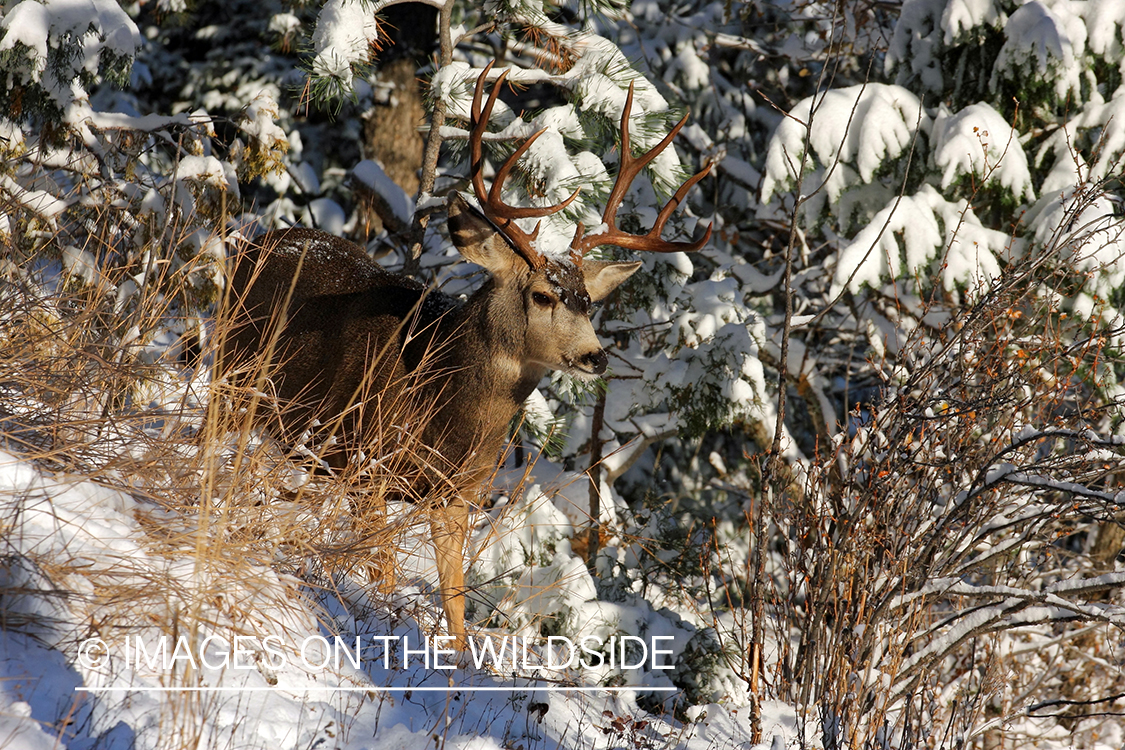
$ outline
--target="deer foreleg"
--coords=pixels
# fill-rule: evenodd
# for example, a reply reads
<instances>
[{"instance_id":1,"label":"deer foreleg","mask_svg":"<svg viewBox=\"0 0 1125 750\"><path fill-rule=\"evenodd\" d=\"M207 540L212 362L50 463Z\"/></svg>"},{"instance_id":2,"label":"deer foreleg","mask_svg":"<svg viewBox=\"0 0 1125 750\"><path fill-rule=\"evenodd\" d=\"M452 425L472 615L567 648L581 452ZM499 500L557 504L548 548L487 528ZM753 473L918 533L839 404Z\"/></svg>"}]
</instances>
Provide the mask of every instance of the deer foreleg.
<instances>
[{"instance_id":1,"label":"deer foreleg","mask_svg":"<svg viewBox=\"0 0 1125 750\"><path fill-rule=\"evenodd\" d=\"M456 497L446 505L435 507L431 519L431 530L434 547L443 608L446 616L448 632L454 639L454 646L463 651L467 646L464 624L465 620L464 587L464 546L467 536L469 507L461 498Z\"/></svg>"}]
</instances>

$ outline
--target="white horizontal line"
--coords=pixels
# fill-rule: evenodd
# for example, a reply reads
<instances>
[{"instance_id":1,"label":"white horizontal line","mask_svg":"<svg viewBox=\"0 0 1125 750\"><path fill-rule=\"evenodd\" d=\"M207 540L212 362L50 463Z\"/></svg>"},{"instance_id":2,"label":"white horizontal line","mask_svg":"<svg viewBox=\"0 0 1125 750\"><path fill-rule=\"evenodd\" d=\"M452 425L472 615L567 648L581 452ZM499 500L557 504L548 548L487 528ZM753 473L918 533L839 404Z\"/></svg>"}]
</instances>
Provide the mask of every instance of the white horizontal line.
<instances>
[{"instance_id":1,"label":"white horizontal line","mask_svg":"<svg viewBox=\"0 0 1125 750\"><path fill-rule=\"evenodd\" d=\"M383 691L404 692L408 691L427 692L448 692L452 691L473 692L526 692L530 691L563 692L614 692L637 691L671 692L679 689L675 687L642 687L538 686L516 687L476 686L372 686L363 687L324 687L318 686L296 687L232 687L216 686L170 687L115 686L105 687L75 687L73 691L93 693L124 692L190 693L201 692L279 692L294 693L318 691L323 692L362 692Z\"/></svg>"}]
</instances>

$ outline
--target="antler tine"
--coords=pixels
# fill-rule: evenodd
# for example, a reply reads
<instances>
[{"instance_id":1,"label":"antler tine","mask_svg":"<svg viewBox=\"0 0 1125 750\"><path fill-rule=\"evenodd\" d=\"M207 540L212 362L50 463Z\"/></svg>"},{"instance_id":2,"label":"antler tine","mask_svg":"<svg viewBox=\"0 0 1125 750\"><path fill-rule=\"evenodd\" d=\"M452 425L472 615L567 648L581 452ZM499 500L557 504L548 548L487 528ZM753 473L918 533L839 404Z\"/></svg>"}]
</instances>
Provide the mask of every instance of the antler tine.
<instances>
[{"instance_id":1,"label":"antler tine","mask_svg":"<svg viewBox=\"0 0 1125 750\"><path fill-rule=\"evenodd\" d=\"M632 159L630 143L629 122L634 95L634 82L630 81L627 98L623 110L621 122L621 142L619 152L619 166L618 175L607 201L603 214L603 223L613 226L618 209L627 189L632 183L643 164L636 170L631 170Z\"/></svg>"},{"instance_id":2,"label":"antler tine","mask_svg":"<svg viewBox=\"0 0 1125 750\"><path fill-rule=\"evenodd\" d=\"M672 197L661 210L653 227L648 234L659 238L668 219L686 196L687 192L711 172L713 164L708 163L702 170L683 183Z\"/></svg>"},{"instance_id":3,"label":"antler tine","mask_svg":"<svg viewBox=\"0 0 1125 750\"><path fill-rule=\"evenodd\" d=\"M470 113L470 135L469 139L470 155L470 170L471 180L478 200L483 205L488 194L484 187L482 142L500 86L506 77L508 71L504 70L490 93L487 104L482 114L481 105L485 79L496 61L490 61L476 81Z\"/></svg>"},{"instance_id":4,"label":"antler tine","mask_svg":"<svg viewBox=\"0 0 1125 750\"><path fill-rule=\"evenodd\" d=\"M701 239L691 242L669 241L660 238L665 224L691 188L711 172L711 164L684 182L661 210L652 228L645 235L636 235L621 231L616 226L616 215L625 194L639 173L658 155L669 146L688 120L687 113L657 145L639 157L633 157L630 148L629 119L634 96L634 83L631 81L621 120L621 140L618 175L606 203L602 218L609 230L595 235L584 236L585 227L579 222L572 243L572 257L580 258L596 246L613 245L633 250L664 253L697 251L707 243L713 231L713 224L709 225Z\"/></svg>"},{"instance_id":5,"label":"antler tine","mask_svg":"<svg viewBox=\"0 0 1125 750\"><path fill-rule=\"evenodd\" d=\"M513 207L502 203L501 196L502 187L514 165L530 147L548 128L543 128L525 140L501 166L497 172L491 189L489 193L489 202L496 204L506 218L520 218L539 217L553 214L564 209L578 197L579 189L575 190L567 199L555 205L546 207Z\"/></svg>"},{"instance_id":6,"label":"antler tine","mask_svg":"<svg viewBox=\"0 0 1125 750\"><path fill-rule=\"evenodd\" d=\"M482 107L483 94L486 77L494 65L492 60L477 79L470 113L471 125L469 141L470 149L470 175L474 191L483 213L502 233L517 252L534 268L543 268L547 260L532 246L539 233L539 225L529 234L514 223L513 219L541 217L553 214L564 209L578 197L578 190L561 203L545 207L513 207L504 203L501 196L504 184L515 164L546 129L538 131L524 141L500 167L497 172L490 190L486 191L483 176L483 140L499 91L507 76L508 69L501 72Z\"/></svg>"}]
</instances>

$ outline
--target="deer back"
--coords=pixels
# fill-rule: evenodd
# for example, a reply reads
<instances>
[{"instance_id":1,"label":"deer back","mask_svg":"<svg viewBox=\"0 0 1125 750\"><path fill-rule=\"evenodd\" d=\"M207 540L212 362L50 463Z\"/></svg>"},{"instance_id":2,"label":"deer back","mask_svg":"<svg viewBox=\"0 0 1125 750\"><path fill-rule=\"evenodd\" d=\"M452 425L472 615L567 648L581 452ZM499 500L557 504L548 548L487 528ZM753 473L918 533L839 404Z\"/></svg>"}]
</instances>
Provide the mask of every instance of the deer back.
<instances>
[{"instance_id":1,"label":"deer back","mask_svg":"<svg viewBox=\"0 0 1125 750\"><path fill-rule=\"evenodd\" d=\"M426 341L436 334L439 319L457 305L441 293L426 294L425 287L415 281L387 272L354 244L319 231L292 229L261 235L239 255L231 280L231 330L224 344L224 364L245 385L261 376L280 404L280 420L268 420L286 440L295 441L316 419L334 429L344 449L333 454L337 465L364 439L363 398L392 388L419 365L426 353Z\"/></svg>"}]
</instances>

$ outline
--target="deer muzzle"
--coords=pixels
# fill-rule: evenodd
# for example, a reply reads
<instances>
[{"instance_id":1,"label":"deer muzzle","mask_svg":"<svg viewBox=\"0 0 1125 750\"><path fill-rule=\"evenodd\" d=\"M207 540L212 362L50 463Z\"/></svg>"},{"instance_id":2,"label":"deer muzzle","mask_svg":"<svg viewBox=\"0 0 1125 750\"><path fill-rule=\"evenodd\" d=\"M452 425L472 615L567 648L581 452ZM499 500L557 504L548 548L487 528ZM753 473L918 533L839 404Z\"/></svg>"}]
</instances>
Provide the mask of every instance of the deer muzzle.
<instances>
[{"instance_id":1,"label":"deer muzzle","mask_svg":"<svg viewBox=\"0 0 1125 750\"><path fill-rule=\"evenodd\" d=\"M576 363L581 370L592 375L603 375L608 365L608 359L604 349L598 349L582 356Z\"/></svg>"}]
</instances>

